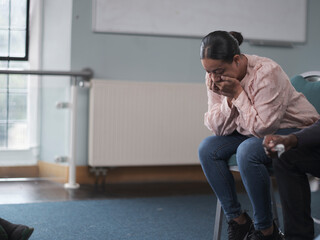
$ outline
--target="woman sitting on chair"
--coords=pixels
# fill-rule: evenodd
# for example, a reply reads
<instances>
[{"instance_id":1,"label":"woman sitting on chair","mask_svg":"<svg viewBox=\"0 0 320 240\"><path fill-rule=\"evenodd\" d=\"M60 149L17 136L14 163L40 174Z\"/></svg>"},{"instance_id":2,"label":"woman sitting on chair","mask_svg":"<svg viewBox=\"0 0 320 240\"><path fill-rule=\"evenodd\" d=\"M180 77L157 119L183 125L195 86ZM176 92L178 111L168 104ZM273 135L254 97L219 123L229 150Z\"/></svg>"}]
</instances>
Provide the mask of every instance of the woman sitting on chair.
<instances>
[{"instance_id":1,"label":"woman sitting on chair","mask_svg":"<svg viewBox=\"0 0 320 240\"><path fill-rule=\"evenodd\" d=\"M228 222L228 240L242 240L249 235L251 240L266 239L283 239L273 221L271 203L269 175L266 166L270 164L272 160L265 154L262 144L262 139L265 135L273 133L282 134L288 134L314 123L319 117L318 113L302 94L296 92L288 77L277 63L268 58L252 55L241 54L239 47L243 40L242 34L236 32L216 31L209 34L203 38L200 52L201 62L206 72L206 80L208 100L208 110L205 114L204 122L213 135L203 140L199 147L199 156L202 167L208 181L220 202ZM242 209L237 197L233 176L228 167L228 160L235 152L241 176L253 208L254 227L250 217Z\"/></svg>"}]
</instances>

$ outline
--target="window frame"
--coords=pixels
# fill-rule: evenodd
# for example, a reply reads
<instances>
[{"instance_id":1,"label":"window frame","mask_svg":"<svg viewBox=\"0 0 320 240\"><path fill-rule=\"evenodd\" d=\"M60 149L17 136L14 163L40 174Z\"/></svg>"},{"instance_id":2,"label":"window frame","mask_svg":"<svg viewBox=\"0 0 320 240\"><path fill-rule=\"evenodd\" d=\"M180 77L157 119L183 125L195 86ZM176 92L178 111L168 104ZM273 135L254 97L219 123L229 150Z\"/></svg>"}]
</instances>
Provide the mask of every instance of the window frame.
<instances>
[{"instance_id":1,"label":"window frame","mask_svg":"<svg viewBox=\"0 0 320 240\"><path fill-rule=\"evenodd\" d=\"M30 0L26 0L27 5L26 8L26 31L25 48L25 56L23 57L14 57L6 56L8 57L0 56L0 61L28 61L29 59L29 35L30 13Z\"/></svg>"}]
</instances>

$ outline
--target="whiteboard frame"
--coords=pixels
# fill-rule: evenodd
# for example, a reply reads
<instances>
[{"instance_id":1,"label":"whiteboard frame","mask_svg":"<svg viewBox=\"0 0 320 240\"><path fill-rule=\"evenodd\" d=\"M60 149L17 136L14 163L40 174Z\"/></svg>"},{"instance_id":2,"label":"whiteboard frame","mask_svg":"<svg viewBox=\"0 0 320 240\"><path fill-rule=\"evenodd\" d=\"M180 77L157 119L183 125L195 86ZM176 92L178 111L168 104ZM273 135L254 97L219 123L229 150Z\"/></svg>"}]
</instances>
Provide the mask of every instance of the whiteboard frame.
<instances>
[{"instance_id":1,"label":"whiteboard frame","mask_svg":"<svg viewBox=\"0 0 320 240\"><path fill-rule=\"evenodd\" d=\"M216 0L177 0L163 0L159 1L147 0L92 0L92 30L96 33L105 33L158 36L187 37L199 38L204 36L210 32L216 30L237 31L241 32L246 40L263 45L272 42L281 44L286 43L302 43L306 42L307 17L307 0L226 0L222 1ZM260 16L263 21L256 21ZM211 22L205 25L204 22ZM213 7L208 7L212 3ZM235 17L230 19L230 15ZM109 3L110 8L106 7ZM225 19L220 22L219 19Z\"/></svg>"}]
</instances>

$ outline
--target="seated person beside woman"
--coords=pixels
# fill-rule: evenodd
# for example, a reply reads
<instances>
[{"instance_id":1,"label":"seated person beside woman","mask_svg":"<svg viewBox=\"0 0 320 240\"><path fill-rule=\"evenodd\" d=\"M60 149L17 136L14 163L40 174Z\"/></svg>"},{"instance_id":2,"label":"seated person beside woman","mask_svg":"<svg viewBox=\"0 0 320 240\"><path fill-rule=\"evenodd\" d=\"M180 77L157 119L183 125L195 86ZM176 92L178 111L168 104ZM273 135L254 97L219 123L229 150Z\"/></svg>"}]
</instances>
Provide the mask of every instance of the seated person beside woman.
<instances>
[{"instance_id":1,"label":"seated person beside woman","mask_svg":"<svg viewBox=\"0 0 320 240\"><path fill-rule=\"evenodd\" d=\"M275 177L276 177L279 190L282 207L284 224L284 232L287 240L310 240L314 239L314 222L311 216L311 193L307 174L310 174L316 177L320 177L320 120L319 120L311 126L302 130L285 136L275 135L268 135L264 138L263 145L265 148L267 155L274 158L273 164ZM285 148L285 152L277 159L275 149L276 144L283 144Z\"/></svg>"}]
</instances>

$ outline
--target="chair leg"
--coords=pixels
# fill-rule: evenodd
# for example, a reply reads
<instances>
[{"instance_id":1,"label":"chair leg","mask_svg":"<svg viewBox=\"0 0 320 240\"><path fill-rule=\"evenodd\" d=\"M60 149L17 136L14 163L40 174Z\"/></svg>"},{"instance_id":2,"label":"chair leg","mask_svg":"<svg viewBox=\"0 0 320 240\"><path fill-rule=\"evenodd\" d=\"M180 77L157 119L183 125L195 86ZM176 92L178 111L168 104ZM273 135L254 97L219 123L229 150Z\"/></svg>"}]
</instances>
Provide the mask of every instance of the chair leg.
<instances>
[{"instance_id":1,"label":"chair leg","mask_svg":"<svg viewBox=\"0 0 320 240\"><path fill-rule=\"evenodd\" d=\"M217 198L216 214L215 218L214 231L213 240L220 240L221 238L222 221L223 215L222 207L220 202Z\"/></svg>"},{"instance_id":2,"label":"chair leg","mask_svg":"<svg viewBox=\"0 0 320 240\"><path fill-rule=\"evenodd\" d=\"M276 203L275 196L275 194L271 178L270 179L271 183L270 184L270 191L272 203L272 209L273 213L274 221L278 227L279 228L280 228L280 224L278 214Z\"/></svg>"}]
</instances>

